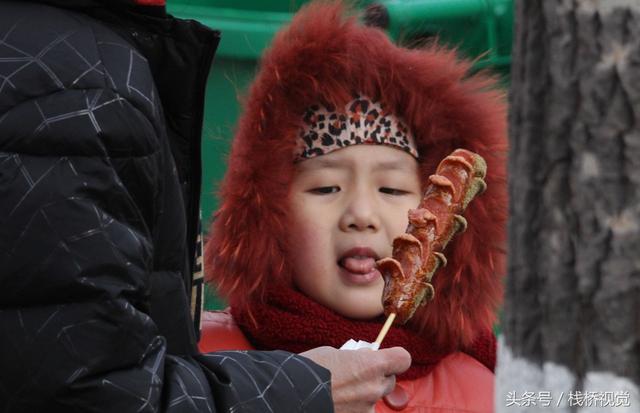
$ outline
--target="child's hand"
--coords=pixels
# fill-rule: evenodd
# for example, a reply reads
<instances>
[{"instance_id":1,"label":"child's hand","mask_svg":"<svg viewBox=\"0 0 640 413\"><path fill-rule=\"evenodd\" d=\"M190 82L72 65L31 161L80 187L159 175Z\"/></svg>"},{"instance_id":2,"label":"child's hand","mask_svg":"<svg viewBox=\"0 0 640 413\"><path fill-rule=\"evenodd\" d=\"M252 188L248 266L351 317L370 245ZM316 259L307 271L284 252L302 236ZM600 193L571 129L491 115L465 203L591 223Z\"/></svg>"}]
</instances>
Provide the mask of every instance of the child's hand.
<instances>
[{"instance_id":1,"label":"child's hand","mask_svg":"<svg viewBox=\"0 0 640 413\"><path fill-rule=\"evenodd\" d=\"M373 413L375 403L394 389L395 383L395 375L404 372L410 367L411 357L405 349L397 347L375 351L365 349L350 351L343 351L330 347L320 347L300 354L331 371L332 383L332 395L336 413Z\"/></svg>"}]
</instances>

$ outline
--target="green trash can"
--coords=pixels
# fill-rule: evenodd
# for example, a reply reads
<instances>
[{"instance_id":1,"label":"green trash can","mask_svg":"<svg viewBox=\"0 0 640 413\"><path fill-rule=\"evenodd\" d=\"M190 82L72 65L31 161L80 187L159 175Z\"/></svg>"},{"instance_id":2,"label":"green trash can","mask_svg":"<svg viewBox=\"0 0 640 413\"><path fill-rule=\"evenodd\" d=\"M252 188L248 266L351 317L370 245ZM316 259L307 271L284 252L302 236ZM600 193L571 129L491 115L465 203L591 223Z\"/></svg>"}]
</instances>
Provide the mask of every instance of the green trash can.
<instances>
[{"instance_id":1,"label":"green trash can","mask_svg":"<svg viewBox=\"0 0 640 413\"><path fill-rule=\"evenodd\" d=\"M408 46L436 38L442 43L458 49L461 55L475 60L474 69L491 69L500 74L507 82L510 67L513 19L513 0L387 0L377 2L386 13L387 21L387 29L392 38L401 44Z\"/></svg>"},{"instance_id":2,"label":"green trash can","mask_svg":"<svg viewBox=\"0 0 640 413\"><path fill-rule=\"evenodd\" d=\"M255 74L260 56L278 30L291 19L296 10L309 0L247 0L240 2L236 0L167 0L167 11L176 17L193 19L222 32L221 40L208 81L203 132L203 176L202 211L206 229L210 217L217 207L215 192L224 172L231 139L239 112L239 97L243 95ZM360 0L357 7L367 8L368 21L385 28L391 37L400 44L411 47L436 38L442 43L457 48L462 55L476 60L473 68L496 70L504 79L508 79L512 33L513 0ZM205 302L205 309L219 309L225 305L209 290Z\"/></svg>"}]
</instances>

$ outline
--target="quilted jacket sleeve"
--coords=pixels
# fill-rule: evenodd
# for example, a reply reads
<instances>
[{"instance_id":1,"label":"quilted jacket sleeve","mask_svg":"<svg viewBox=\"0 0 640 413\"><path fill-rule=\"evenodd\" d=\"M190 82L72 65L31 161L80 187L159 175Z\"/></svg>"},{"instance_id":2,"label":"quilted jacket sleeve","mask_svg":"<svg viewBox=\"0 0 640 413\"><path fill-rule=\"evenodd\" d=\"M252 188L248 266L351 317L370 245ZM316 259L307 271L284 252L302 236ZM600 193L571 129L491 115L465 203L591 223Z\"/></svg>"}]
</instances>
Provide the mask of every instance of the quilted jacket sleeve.
<instances>
[{"instance_id":1,"label":"quilted jacket sleeve","mask_svg":"<svg viewBox=\"0 0 640 413\"><path fill-rule=\"evenodd\" d=\"M170 167L161 126L154 121L161 111L145 58L108 30L77 15L50 8L44 11L26 2L1 2L0 7L0 259L0 411L13 412L60 411L105 412L203 412L332 411L328 372L299 356L281 352L237 352L181 357L167 353L167 343L149 314L148 302L154 258L154 226L164 179L160 173Z\"/></svg>"}]
</instances>

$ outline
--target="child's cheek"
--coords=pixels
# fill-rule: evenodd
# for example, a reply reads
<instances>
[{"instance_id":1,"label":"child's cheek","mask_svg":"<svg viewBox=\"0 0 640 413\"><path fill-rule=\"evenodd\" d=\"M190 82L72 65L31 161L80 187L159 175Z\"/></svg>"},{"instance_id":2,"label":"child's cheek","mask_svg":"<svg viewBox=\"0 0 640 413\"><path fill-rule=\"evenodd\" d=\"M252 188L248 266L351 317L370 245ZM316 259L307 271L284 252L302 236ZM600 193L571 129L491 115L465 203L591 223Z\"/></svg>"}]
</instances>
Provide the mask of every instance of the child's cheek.
<instances>
[{"instance_id":1,"label":"child's cheek","mask_svg":"<svg viewBox=\"0 0 640 413\"><path fill-rule=\"evenodd\" d=\"M331 237L326 227L320 219L307 219L297 222L293 231L290 247L294 251L294 260L296 264L296 270L306 272L317 272L327 267L331 262L333 248L331 242Z\"/></svg>"}]
</instances>

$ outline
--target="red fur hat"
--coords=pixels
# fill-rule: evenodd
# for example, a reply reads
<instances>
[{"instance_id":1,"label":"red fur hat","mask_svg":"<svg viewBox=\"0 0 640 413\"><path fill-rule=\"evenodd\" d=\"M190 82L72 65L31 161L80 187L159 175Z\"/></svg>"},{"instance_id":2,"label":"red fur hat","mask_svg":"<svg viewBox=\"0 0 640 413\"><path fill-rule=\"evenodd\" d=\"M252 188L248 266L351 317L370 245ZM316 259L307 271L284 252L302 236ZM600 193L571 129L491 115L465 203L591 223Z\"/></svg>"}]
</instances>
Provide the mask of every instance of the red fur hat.
<instances>
[{"instance_id":1,"label":"red fur hat","mask_svg":"<svg viewBox=\"0 0 640 413\"><path fill-rule=\"evenodd\" d=\"M469 345L479 332L492 328L501 298L507 206L505 167L507 146L504 97L491 78L481 75L469 76L470 63L457 60L454 52L433 46L427 49L410 50L393 45L382 31L360 25L354 17L348 17L344 6L339 3L313 3L300 11L289 26L279 33L262 59L259 72L250 90L233 144L226 173L219 192L221 206L215 215L205 253L208 279L233 306L249 306L251 301L261 298L268 283L292 281L286 251L288 213L285 202L294 171L292 159L304 110L313 104L320 102L342 107L359 92L384 103L391 112L402 118L414 134L418 148L421 178L424 184L442 159L456 148L464 148L481 154L488 162L487 191L472 202L465 213L468 223L467 231L453 239L446 251L449 264L434 275L435 299L417 311L409 327L422 330L438 345L447 348Z\"/></svg>"}]
</instances>

